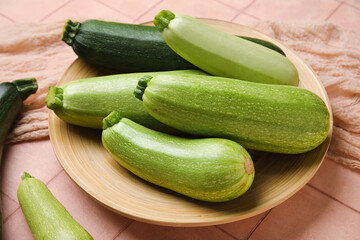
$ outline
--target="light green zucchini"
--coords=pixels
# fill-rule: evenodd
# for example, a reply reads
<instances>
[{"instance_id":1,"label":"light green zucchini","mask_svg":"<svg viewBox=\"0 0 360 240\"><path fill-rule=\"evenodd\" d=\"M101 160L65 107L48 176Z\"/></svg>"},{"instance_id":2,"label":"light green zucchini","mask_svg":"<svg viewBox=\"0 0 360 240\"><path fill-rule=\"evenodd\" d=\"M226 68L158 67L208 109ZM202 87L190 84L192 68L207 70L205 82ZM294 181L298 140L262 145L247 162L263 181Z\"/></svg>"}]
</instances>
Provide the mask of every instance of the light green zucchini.
<instances>
[{"instance_id":1,"label":"light green zucchini","mask_svg":"<svg viewBox=\"0 0 360 240\"><path fill-rule=\"evenodd\" d=\"M140 79L135 93L136 97L143 100L145 109L156 119L168 125L185 132L197 135L228 138L239 142L243 147L256 150L293 154L305 152L315 148L326 139L330 125L330 120L328 108L320 97L308 90L292 86L255 83L228 78L209 76L195 76L185 75L179 76L159 75L154 77L146 76Z\"/></svg>"},{"instance_id":2,"label":"light green zucchini","mask_svg":"<svg viewBox=\"0 0 360 240\"><path fill-rule=\"evenodd\" d=\"M190 139L178 137L155 131L142 126L126 118L122 118L118 112L115 111L104 119L104 124L102 136L102 141L104 146L114 159L125 168L141 178L152 183L172 190L195 199L212 202L221 202L231 200L238 197L247 191L253 182L254 176L254 168L253 163L249 154L242 146L235 142L230 140L217 138L195 139Z\"/></svg>"},{"instance_id":3,"label":"light green zucchini","mask_svg":"<svg viewBox=\"0 0 360 240\"><path fill-rule=\"evenodd\" d=\"M268 48L252 42L221 31L190 16L178 14L174 14L167 10L163 10L154 18L154 23L158 28L169 47L182 57L201 69L213 75L232 78L254 82L269 83L271 84L298 85L298 73L296 68L292 62L287 58L279 53Z\"/></svg>"},{"instance_id":4,"label":"light green zucchini","mask_svg":"<svg viewBox=\"0 0 360 240\"><path fill-rule=\"evenodd\" d=\"M44 183L25 172L22 177L22 181L19 186L17 192L18 201L35 240L88 240L93 239L87 231L77 222L74 219L57 199L53 195Z\"/></svg>"},{"instance_id":5,"label":"light green zucchini","mask_svg":"<svg viewBox=\"0 0 360 240\"><path fill-rule=\"evenodd\" d=\"M102 129L102 120L114 110L118 110L123 116L131 119L141 124L154 129L173 133L175 130L167 126L156 120L146 112L141 102L133 97L133 91L139 79L145 73L130 73L88 78L69 82L60 87L51 86L45 100L47 107L55 112L56 115L64 121L68 123L80 126L99 129ZM161 73L174 74L186 73L200 75L205 75L204 71L196 70L184 70L180 71L154 72L148 74L156 75Z\"/></svg>"}]
</instances>

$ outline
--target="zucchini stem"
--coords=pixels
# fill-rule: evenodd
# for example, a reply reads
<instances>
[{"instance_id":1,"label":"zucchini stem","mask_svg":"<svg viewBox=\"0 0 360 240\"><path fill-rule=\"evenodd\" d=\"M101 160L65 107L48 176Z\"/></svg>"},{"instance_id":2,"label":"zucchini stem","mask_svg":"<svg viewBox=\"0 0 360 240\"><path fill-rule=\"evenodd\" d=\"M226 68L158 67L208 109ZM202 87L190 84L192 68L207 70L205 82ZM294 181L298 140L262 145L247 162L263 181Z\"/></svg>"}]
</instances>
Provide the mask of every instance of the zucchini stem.
<instances>
[{"instance_id":1,"label":"zucchini stem","mask_svg":"<svg viewBox=\"0 0 360 240\"><path fill-rule=\"evenodd\" d=\"M74 39L77 34L79 27L80 29L81 23L79 22L72 22L71 20L67 20L64 26L61 38L62 40L63 41L70 46L72 46Z\"/></svg>"},{"instance_id":2,"label":"zucchini stem","mask_svg":"<svg viewBox=\"0 0 360 240\"><path fill-rule=\"evenodd\" d=\"M28 173L26 172L25 171L21 177L22 181L23 180L30 178L34 178Z\"/></svg>"},{"instance_id":3,"label":"zucchini stem","mask_svg":"<svg viewBox=\"0 0 360 240\"><path fill-rule=\"evenodd\" d=\"M117 111L115 110L111 112L108 116L103 119L103 130L107 129L107 128L111 127L116 124L122 119L121 114Z\"/></svg>"},{"instance_id":4,"label":"zucchini stem","mask_svg":"<svg viewBox=\"0 0 360 240\"><path fill-rule=\"evenodd\" d=\"M158 14L156 15L153 22L156 27L157 27L160 32L164 30L169 24L171 20L175 18L175 14L168 10L163 10Z\"/></svg>"},{"instance_id":5,"label":"zucchini stem","mask_svg":"<svg viewBox=\"0 0 360 240\"><path fill-rule=\"evenodd\" d=\"M23 101L29 97L29 95L33 94L37 91L38 87L38 86L37 82L35 78L27 78L23 79L19 79L12 82L11 83L16 87L20 94L21 98Z\"/></svg>"},{"instance_id":6,"label":"zucchini stem","mask_svg":"<svg viewBox=\"0 0 360 240\"><path fill-rule=\"evenodd\" d=\"M143 77L139 79L138 83L135 90L134 89L134 94L136 98L140 99L142 102L142 98L145 90L148 84L153 77L148 75L147 76L143 76Z\"/></svg>"},{"instance_id":7,"label":"zucchini stem","mask_svg":"<svg viewBox=\"0 0 360 240\"><path fill-rule=\"evenodd\" d=\"M54 110L62 107L63 105L63 90L64 89L53 86L50 86L49 89L47 96L45 98L45 102L47 107L50 109Z\"/></svg>"}]
</instances>

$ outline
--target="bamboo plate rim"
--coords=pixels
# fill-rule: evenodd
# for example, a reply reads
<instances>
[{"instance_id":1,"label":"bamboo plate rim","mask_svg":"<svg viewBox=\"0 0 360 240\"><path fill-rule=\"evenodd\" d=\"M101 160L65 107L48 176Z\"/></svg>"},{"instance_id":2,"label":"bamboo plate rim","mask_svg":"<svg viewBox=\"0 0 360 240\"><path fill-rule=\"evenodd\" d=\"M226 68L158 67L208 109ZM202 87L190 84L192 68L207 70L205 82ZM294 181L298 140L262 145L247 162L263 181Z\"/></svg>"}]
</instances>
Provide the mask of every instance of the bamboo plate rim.
<instances>
[{"instance_id":1,"label":"bamboo plate rim","mask_svg":"<svg viewBox=\"0 0 360 240\"><path fill-rule=\"evenodd\" d=\"M155 195L148 195L156 199L164 201L160 203L166 206L172 206L172 203L181 203L177 212L175 208L165 209L157 213L150 212L150 208L155 207L158 203L136 198L137 192L132 192L125 196L134 201L138 201L148 207L136 209L127 202L119 204L120 199L114 199L104 198L103 191L104 175L99 174L96 169L90 169L91 171L84 173L79 168L75 168L70 164L78 164L74 159L86 164L92 161L100 161L97 159L92 159L90 155L86 155L85 159L81 158L77 159L80 155L76 155L80 150L86 154L87 143L85 138L83 138L84 142L79 141L75 146L69 143L79 136L73 133L79 132L88 134L88 130L65 123L56 116L53 111L49 111L49 132L50 140L56 156L60 164L66 173L70 178L76 184L86 193L99 203L109 209L119 214L132 219L153 224L167 226L184 226L188 227L201 226L206 226L227 223L251 217L264 212L280 204L292 196L302 188L312 178L319 168L324 159L330 144L333 126L333 118L329 100L325 89L313 70L295 53L279 41L256 30L249 27L238 24L212 19L199 19L207 23L230 33L245 32L247 36L260 38L272 42L281 48L290 60L294 62L299 71L300 77L300 83L298 87L309 88L323 99L329 109L330 115L330 129L327 139L317 148L312 151L319 151L315 163L309 167L309 171L307 171L301 182L297 182L290 189L286 189L286 195L280 195L268 201L262 206L258 208L245 209L239 212L234 211L225 207L235 205L234 209L237 210L236 200L225 203L212 204L199 201L180 196L169 191L158 188L140 180L136 180L138 184L132 186L145 186L144 189ZM68 81L69 75L74 66L78 65L91 68L91 66L78 58L68 68L57 85L59 86ZM124 181L128 178L137 178L136 176L126 175L126 170L121 170L120 166L111 165L114 171L122 171L123 177L116 180ZM314 80L313 82L302 81L302 75L303 71ZM188 209L194 210L193 214L189 213L189 216L183 216ZM94 137L93 130L89 130L89 138ZM174 211L174 213L170 212L168 217L165 210ZM95 143L94 148L102 148ZM129 184L133 182L120 183L123 184ZM265 161L259 160L259 164ZM255 172L255 180L258 178ZM151 25L150 22L144 24ZM145 212L148 208L149 213ZM305 157L299 156L305 160ZM298 164L302 164L300 160Z\"/></svg>"}]
</instances>

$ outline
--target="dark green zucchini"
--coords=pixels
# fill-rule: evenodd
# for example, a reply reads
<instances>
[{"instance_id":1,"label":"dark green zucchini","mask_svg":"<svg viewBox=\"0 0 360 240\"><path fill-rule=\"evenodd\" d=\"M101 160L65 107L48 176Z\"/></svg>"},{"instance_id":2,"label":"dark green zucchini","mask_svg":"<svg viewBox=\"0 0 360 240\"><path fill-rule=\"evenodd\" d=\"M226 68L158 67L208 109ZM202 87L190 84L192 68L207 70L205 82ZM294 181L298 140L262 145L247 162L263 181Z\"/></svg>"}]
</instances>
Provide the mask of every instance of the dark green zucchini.
<instances>
[{"instance_id":1,"label":"dark green zucchini","mask_svg":"<svg viewBox=\"0 0 360 240\"><path fill-rule=\"evenodd\" d=\"M285 56L285 54L282 50L281 48L276 45L272 43L261 39L249 37L243 36L239 36L242 38L249 41L256 43L273 50Z\"/></svg>"},{"instance_id":2,"label":"dark green zucchini","mask_svg":"<svg viewBox=\"0 0 360 240\"><path fill-rule=\"evenodd\" d=\"M0 84L0 165L1 167L2 152L6 138L14 122L22 110L23 105L23 101L28 98L28 96L36 92L38 86L35 78L28 78L26 79L22 79L16 80L12 82L4 82ZM2 238L2 223L0 219L0 240ZM0 218L2 220L1 211L1 207L0 210Z\"/></svg>"},{"instance_id":3,"label":"dark green zucchini","mask_svg":"<svg viewBox=\"0 0 360 240\"><path fill-rule=\"evenodd\" d=\"M88 20L81 23L68 20L65 24L62 36L62 40L73 48L74 52L85 61L122 72L168 71L171 70L196 69L197 67L187 61L174 52L165 42L156 27L140 25L101 21L97 20ZM247 38L247 40L256 42L267 47L269 46L279 52L284 54L280 48L269 42L259 39Z\"/></svg>"}]
</instances>

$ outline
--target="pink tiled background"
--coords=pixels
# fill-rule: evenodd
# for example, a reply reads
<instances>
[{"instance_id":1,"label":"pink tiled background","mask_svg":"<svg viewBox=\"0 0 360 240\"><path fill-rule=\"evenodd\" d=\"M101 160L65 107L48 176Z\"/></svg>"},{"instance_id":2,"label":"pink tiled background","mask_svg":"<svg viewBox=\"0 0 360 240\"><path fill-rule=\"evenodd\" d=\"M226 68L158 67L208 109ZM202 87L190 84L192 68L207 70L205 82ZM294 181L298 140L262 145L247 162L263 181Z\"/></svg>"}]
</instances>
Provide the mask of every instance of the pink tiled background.
<instances>
[{"instance_id":1,"label":"pink tiled background","mask_svg":"<svg viewBox=\"0 0 360 240\"><path fill-rule=\"evenodd\" d=\"M67 176L57 161L48 138L40 141L28 142L6 146L3 157L2 178L2 189L4 232L5 239L13 240L33 239L18 203L16 193L20 179L12 176L21 176L23 168L45 182L54 195L67 209L80 224L86 228L95 239L105 240L162 239L215 239L233 240L248 239L256 240L271 239L348 239L352 240L360 239L360 172L349 169L326 159L317 173L307 185L287 201L266 212L252 218L227 224L206 227L184 228L162 227L135 221L116 214L99 205L78 188ZM356 31L360 33L360 0L194 0L190 1L164 0L61 0L54 1L43 0L0 0L0 27L14 23L35 22L49 22L61 19L74 18L95 18L113 20L130 23L138 23L151 21L156 13L163 9L169 9L177 13L183 13L197 17L219 19L247 25L253 22L267 19L294 22L328 21ZM47 171L40 170L43 165L47 165Z\"/></svg>"}]
</instances>

